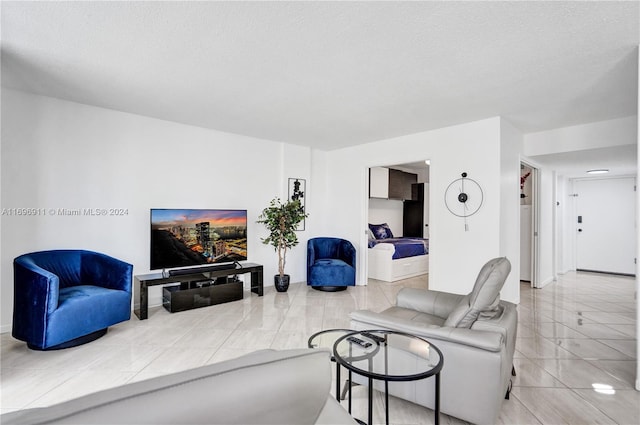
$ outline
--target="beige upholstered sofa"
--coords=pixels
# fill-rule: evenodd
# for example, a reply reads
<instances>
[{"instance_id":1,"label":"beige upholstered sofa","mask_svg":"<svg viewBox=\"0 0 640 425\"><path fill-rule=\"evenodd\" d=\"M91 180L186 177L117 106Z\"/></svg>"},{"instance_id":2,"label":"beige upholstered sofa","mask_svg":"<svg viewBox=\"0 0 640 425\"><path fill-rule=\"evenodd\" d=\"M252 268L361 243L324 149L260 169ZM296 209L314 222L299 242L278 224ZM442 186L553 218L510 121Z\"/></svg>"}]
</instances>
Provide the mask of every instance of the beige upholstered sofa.
<instances>
[{"instance_id":1,"label":"beige upholstered sofa","mask_svg":"<svg viewBox=\"0 0 640 425\"><path fill-rule=\"evenodd\" d=\"M5 414L0 417L2 425L21 424L227 424L356 424L348 413L329 393L331 385L331 364L329 351L323 350L301 349L281 351L268 350L258 351L236 359L134 383L92 394L50 407L29 409Z\"/></svg>"},{"instance_id":2,"label":"beige upholstered sofa","mask_svg":"<svg viewBox=\"0 0 640 425\"><path fill-rule=\"evenodd\" d=\"M380 313L364 310L351 313L351 327L356 330L387 329L403 331L425 338L441 350L444 361L441 377L441 412L476 424L494 424L499 415L502 404L510 388L517 327L517 312L514 304L500 300L499 293L510 271L510 262L504 257L491 260L481 270L471 293L463 295L411 288L404 288L398 293L396 305ZM433 409L434 389L433 379L424 381L389 383L389 393ZM354 382L366 384L363 380L354 375Z\"/></svg>"}]
</instances>

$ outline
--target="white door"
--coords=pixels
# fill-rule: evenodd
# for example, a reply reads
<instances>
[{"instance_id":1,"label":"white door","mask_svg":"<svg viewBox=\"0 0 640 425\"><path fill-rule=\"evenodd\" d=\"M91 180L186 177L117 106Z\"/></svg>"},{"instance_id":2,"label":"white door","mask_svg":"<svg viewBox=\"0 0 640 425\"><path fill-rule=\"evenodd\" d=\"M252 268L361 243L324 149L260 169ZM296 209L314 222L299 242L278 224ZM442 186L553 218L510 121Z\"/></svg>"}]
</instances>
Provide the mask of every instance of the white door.
<instances>
[{"instance_id":1,"label":"white door","mask_svg":"<svg viewBox=\"0 0 640 425\"><path fill-rule=\"evenodd\" d=\"M577 195L576 200L576 265L578 270L584 270L635 275L635 200L636 196L635 187L635 178L631 177L593 180L574 180L574 191Z\"/></svg>"}]
</instances>

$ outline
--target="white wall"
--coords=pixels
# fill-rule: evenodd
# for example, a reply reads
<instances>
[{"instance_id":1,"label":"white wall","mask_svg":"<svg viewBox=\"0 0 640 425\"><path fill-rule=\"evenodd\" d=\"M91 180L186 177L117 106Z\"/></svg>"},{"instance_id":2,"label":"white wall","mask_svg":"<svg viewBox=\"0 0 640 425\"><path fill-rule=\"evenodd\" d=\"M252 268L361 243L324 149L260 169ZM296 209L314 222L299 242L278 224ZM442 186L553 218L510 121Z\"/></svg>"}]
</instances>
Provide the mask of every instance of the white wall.
<instances>
[{"instance_id":1,"label":"white wall","mask_svg":"<svg viewBox=\"0 0 640 425\"><path fill-rule=\"evenodd\" d=\"M329 214L335 211L354 212L342 215L340 220L328 221L326 230L349 240L358 241L358 282L362 285L366 276L366 233L368 204L367 181L368 168L382 164L407 163L426 158L431 159L430 178L430 288L455 293L468 293L472 287L478 272L484 263L492 257L503 255L501 244L501 196L502 182L500 174L501 164L501 129L499 117L486 120L415 134L333 151L327 153L327 183L331 196L326 199L325 213ZM478 213L468 219L469 231L465 231L464 220L449 213L443 202L445 190L450 182L460 177L461 172L466 172L481 185L484 191L485 201ZM503 298L517 303L519 296L519 283L515 288L511 282L503 289ZM517 196L518 179L513 180L513 201L516 210L520 200ZM519 229L515 228L507 231L517 233ZM518 257L518 251L509 257Z\"/></svg>"},{"instance_id":2,"label":"white wall","mask_svg":"<svg viewBox=\"0 0 640 425\"><path fill-rule=\"evenodd\" d=\"M368 203L368 212L369 214L368 223L377 224L387 223L389 226L394 236L399 237L403 236L403 201L399 200L390 200L373 198L369 198Z\"/></svg>"},{"instance_id":3,"label":"white wall","mask_svg":"<svg viewBox=\"0 0 640 425\"><path fill-rule=\"evenodd\" d=\"M532 156L575 151L636 144L637 140L637 115L628 117L566 127L546 131L524 134L524 155Z\"/></svg>"},{"instance_id":4,"label":"white wall","mask_svg":"<svg viewBox=\"0 0 640 425\"><path fill-rule=\"evenodd\" d=\"M325 210L322 206L331 195L325 177L327 173L327 152L312 148L310 159L312 164L310 181L307 182L307 190L309 197L306 202L317 212L306 219L308 225L306 233L308 238L323 236L334 236L332 235L327 235L324 231L326 224L336 218L331 214L327 214ZM306 246L305 248L305 256L306 254Z\"/></svg>"},{"instance_id":5,"label":"white wall","mask_svg":"<svg viewBox=\"0 0 640 425\"><path fill-rule=\"evenodd\" d=\"M574 209L575 207L572 196L571 183L569 179L563 176L557 176L556 183L556 200L557 204L556 209L556 273L563 274L575 270L575 237L574 228L572 224L576 215Z\"/></svg>"},{"instance_id":6,"label":"white wall","mask_svg":"<svg viewBox=\"0 0 640 425\"><path fill-rule=\"evenodd\" d=\"M307 178L307 191L313 193L310 149L271 141L256 139L28 94L3 88L2 95L1 198L2 208L41 208L45 210L63 208L125 208L128 214L123 216L60 216L47 213L35 216L3 216L1 224L1 327L7 331L11 322L13 291L12 259L23 253L47 249L80 248L100 251L132 263L135 275L149 272L149 208L224 208L248 210L248 260L265 265L265 285L272 285L278 259L272 248L261 243L259 238L267 235L264 227L256 223L258 215L273 196L287 197L287 177ZM305 281L306 240L309 230L298 234L301 241L288 258L287 270L294 282ZM160 304L160 287L150 291L151 304ZM313 218L313 198L309 198L307 208Z\"/></svg>"}]
</instances>

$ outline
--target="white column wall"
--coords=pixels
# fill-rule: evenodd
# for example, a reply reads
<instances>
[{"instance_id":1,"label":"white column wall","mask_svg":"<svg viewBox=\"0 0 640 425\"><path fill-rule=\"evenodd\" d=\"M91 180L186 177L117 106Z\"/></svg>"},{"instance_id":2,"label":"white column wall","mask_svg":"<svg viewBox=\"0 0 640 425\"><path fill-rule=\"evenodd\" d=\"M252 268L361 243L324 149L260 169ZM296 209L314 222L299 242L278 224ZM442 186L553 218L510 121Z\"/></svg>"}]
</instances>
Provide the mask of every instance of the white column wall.
<instances>
[{"instance_id":1,"label":"white column wall","mask_svg":"<svg viewBox=\"0 0 640 425\"><path fill-rule=\"evenodd\" d=\"M556 274L553 266L555 253L554 242L554 232L555 196L554 192L555 180L555 174L554 170L544 167L539 167L539 181L540 187L538 199L538 260L538 275L536 281L536 287L541 288L555 280Z\"/></svg>"},{"instance_id":2,"label":"white column wall","mask_svg":"<svg viewBox=\"0 0 640 425\"><path fill-rule=\"evenodd\" d=\"M325 205L326 201L331 195L328 190L327 179L327 152L315 149L312 149L310 158L311 168L311 185L307 187L308 194L309 198L307 200L313 208L314 213L306 220L309 225L307 233L309 238L321 236L332 236L324 234L324 231L330 218L325 212Z\"/></svg>"},{"instance_id":3,"label":"white column wall","mask_svg":"<svg viewBox=\"0 0 640 425\"><path fill-rule=\"evenodd\" d=\"M559 175L556 179L556 215L556 226L557 230L556 237L556 273L563 274L575 270L573 253L575 252L573 235L574 235L573 226L569 225L573 221L574 213L574 208L571 187L571 182L564 176Z\"/></svg>"},{"instance_id":4,"label":"white column wall","mask_svg":"<svg viewBox=\"0 0 640 425\"><path fill-rule=\"evenodd\" d=\"M501 146L500 165L500 191L501 195L500 214L500 252L510 260L512 268L504 288L501 293L502 298L519 302L520 258L520 194L519 186L520 178L520 162L523 138L521 133L505 119L501 119L501 133L500 142Z\"/></svg>"}]
</instances>

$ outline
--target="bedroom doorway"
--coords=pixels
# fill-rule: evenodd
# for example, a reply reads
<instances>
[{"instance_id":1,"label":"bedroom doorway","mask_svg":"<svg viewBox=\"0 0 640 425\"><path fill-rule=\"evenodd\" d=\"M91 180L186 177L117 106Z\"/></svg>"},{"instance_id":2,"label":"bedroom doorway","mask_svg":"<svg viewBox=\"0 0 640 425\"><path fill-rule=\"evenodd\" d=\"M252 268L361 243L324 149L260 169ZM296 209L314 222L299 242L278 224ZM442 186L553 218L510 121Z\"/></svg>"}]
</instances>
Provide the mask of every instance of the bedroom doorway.
<instances>
[{"instance_id":1,"label":"bedroom doorway","mask_svg":"<svg viewBox=\"0 0 640 425\"><path fill-rule=\"evenodd\" d=\"M386 226L390 235L394 238L408 238L429 239L429 174L430 160L378 166L368 168L368 192L366 213L367 233L368 242L367 247L366 273L368 278L391 282L420 275L426 275L428 271L428 255L422 255L421 259L415 258L403 260L402 265L392 259L394 246L385 242L383 247L378 245L374 253L372 247L380 244L372 230L379 230L382 225ZM382 253L377 249L389 248L392 252ZM428 242L425 241L424 252L428 252Z\"/></svg>"},{"instance_id":2,"label":"bedroom doorway","mask_svg":"<svg viewBox=\"0 0 640 425\"><path fill-rule=\"evenodd\" d=\"M429 215L429 172L430 160L426 160L417 162L387 165L369 168L368 215L368 223L376 224L387 223L395 236L428 237ZM409 205L405 209L405 202Z\"/></svg>"}]
</instances>

